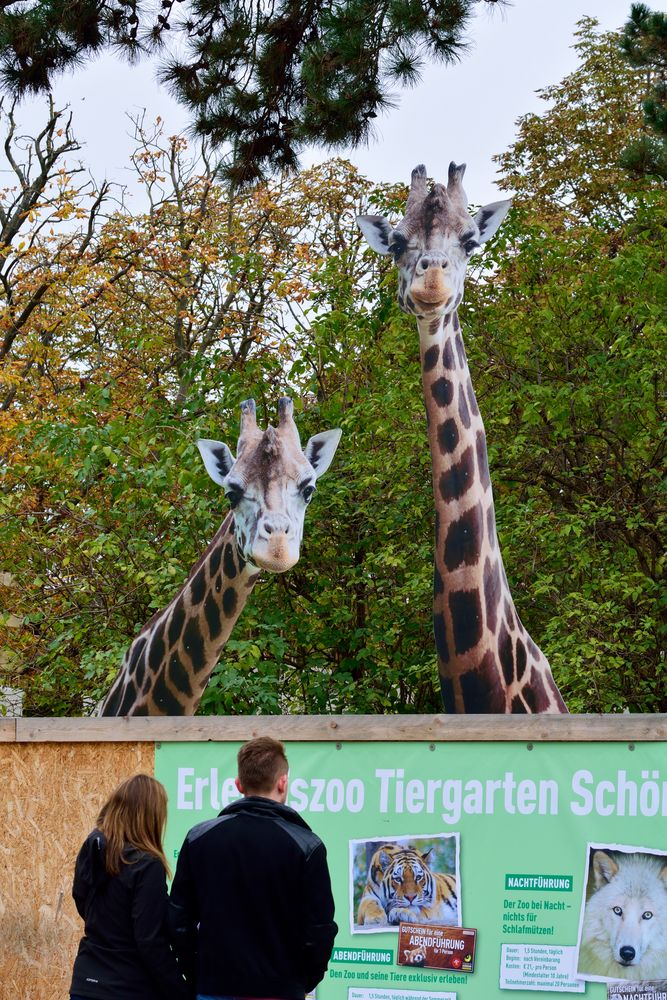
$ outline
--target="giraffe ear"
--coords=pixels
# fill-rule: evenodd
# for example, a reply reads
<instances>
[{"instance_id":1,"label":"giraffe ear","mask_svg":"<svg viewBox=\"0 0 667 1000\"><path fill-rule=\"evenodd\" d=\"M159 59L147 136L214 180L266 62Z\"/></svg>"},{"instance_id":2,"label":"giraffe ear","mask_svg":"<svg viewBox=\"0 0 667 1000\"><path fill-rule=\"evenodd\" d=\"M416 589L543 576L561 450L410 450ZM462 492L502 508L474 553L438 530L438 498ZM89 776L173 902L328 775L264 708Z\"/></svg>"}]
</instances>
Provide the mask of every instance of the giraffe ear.
<instances>
[{"instance_id":1,"label":"giraffe ear","mask_svg":"<svg viewBox=\"0 0 667 1000\"><path fill-rule=\"evenodd\" d=\"M393 230L389 223L383 216L373 215L365 215L356 217L356 223L372 249L381 254L386 255L390 253L389 246L389 239Z\"/></svg>"},{"instance_id":2,"label":"giraffe ear","mask_svg":"<svg viewBox=\"0 0 667 1000\"><path fill-rule=\"evenodd\" d=\"M342 429L334 429L327 431L321 432L310 438L305 447L304 452L305 456L312 466L318 478L326 472L332 461L342 434Z\"/></svg>"},{"instance_id":3,"label":"giraffe ear","mask_svg":"<svg viewBox=\"0 0 667 1000\"><path fill-rule=\"evenodd\" d=\"M219 485L223 485L225 478L233 466L235 459L228 446L222 442L208 439L197 439L197 444L205 466L211 478Z\"/></svg>"},{"instance_id":4,"label":"giraffe ear","mask_svg":"<svg viewBox=\"0 0 667 1000\"><path fill-rule=\"evenodd\" d=\"M489 204L481 208L473 218L478 227L480 235L479 240L481 245L493 236L505 218L511 206L511 199Z\"/></svg>"}]
</instances>

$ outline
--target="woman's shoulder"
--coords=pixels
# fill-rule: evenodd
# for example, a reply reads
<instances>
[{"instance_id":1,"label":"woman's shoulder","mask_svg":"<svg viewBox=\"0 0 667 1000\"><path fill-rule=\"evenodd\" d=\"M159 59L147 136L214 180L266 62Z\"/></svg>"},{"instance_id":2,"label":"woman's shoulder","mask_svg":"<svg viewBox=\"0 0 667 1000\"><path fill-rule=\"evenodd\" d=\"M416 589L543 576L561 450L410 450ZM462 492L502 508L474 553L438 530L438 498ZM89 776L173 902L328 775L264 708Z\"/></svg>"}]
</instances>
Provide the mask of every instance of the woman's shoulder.
<instances>
[{"instance_id":1,"label":"woman's shoulder","mask_svg":"<svg viewBox=\"0 0 667 1000\"><path fill-rule=\"evenodd\" d=\"M159 873L163 879L166 876L162 861L155 855L149 852L142 850L128 844L123 851L123 859L124 863L123 868L130 872L134 872L137 876L146 874L156 877Z\"/></svg>"},{"instance_id":2,"label":"woman's shoulder","mask_svg":"<svg viewBox=\"0 0 667 1000\"><path fill-rule=\"evenodd\" d=\"M127 843L123 849L123 858L126 863L133 864L146 864L155 863L160 864L159 858L147 851L138 848Z\"/></svg>"},{"instance_id":3,"label":"woman's shoulder","mask_svg":"<svg viewBox=\"0 0 667 1000\"><path fill-rule=\"evenodd\" d=\"M106 843L104 835L99 828L95 827L88 834L82 844L82 850L88 847L92 847L99 851L103 850Z\"/></svg>"}]
</instances>

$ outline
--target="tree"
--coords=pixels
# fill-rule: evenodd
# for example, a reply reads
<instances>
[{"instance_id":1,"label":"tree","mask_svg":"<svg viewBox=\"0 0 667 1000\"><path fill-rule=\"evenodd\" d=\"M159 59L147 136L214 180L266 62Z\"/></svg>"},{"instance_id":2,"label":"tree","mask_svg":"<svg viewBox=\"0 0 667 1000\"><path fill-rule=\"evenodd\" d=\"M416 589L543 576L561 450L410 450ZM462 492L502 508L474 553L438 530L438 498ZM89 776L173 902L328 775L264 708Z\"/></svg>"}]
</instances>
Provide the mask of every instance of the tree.
<instances>
[{"instance_id":1,"label":"tree","mask_svg":"<svg viewBox=\"0 0 667 1000\"><path fill-rule=\"evenodd\" d=\"M71 279L87 258L97 221L110 189L106 182L96 191L89 181L77 186L77 176L83 168L66 166L66 158L80 149L72 133L70 118L50 104L47 122L36 138L25 137L18 131L14 105L5 110L0 104L0 118L5 130L4 149L11 179L0 195L0 414L9 414L22 383L34 368L48 366L48 357L57 339L61 317L52 293L66 273Z\"/></svg>"},{"instance_id":2,"label":"tree","mask_svg":"<svg viewBox=\"0 0 667 1000\"><path fill-rule=\"evenodd\" d=\"M619 151L645 131L641 106L647 92L646 76L628 63L620 51L618 33L598 33L595 19L583 18L578 25L573 46L579 58L578 67L562 81L537 92L549 108L544 114L531 113L518 119L517 139L505 153L495 157L501 172L500 186L522 200L534 217L539 216L542 225L558 229L601 221L611 229L627 220L633 210L630 206L639 191L655 188L655 180L631 178L618 162Z\"/></svg>"},{"instance_id":3,"label":"tree","mask_svg":"<svg viewBox=\"0 0 667 1000\"><path fill-rule=\"evenodd\" d=\"M134 59L145 53L165 53L162 77L191 112L198 132L218 145L231 144L231 157L223 170L234 183L252 182L268 170L295 167L300 148L309 143L339 146L366 140L378 113L392 104L391 87L413 85L425 60L453 60L463 51L463 35L478 0L408 0L399 4L383 0L349 0L333 5L322 0L279 0L268 4L255 0L239 3L228 0L157 0L144 4L135 0L5 2L0 13L0 71L5 88L12 94L47 90L56 75L106 48L113 48Z\"/></svg>"},{"instance_id":4,"label":"tree","mask_svg":"<svg viewBox=\"0 0 667 1000\"><path fill-rule=\"evenodd\" d=\"M634 219L610 234L596 226L556 236L528 223L519 207L499 244L496 282L471 289L466 310L474 310L472 356L481 367L480 404L487 417L491 469L498 501L498 521L509 581L522 580L523 594L515 597L521 614L547 654L570 711L665 711L665 553L667 514L662 486L665 470L665 389L662 364L666 332L661 302L667 289L663 272L667 219L658 199L636 205Z\"/></svg>"},{"instance_id":5,"label":"tree","mask_svg":"<svg viewBox=\"0 0 667 1000\"><path fill-rule=\"evenodd\" d=\"M644 129L636 110L646 81L621 58L617 34L599 34L587 18L579 24L577 45L584 59L574 74L544 94L553 102L545 114L522 119L516 144L498 160L508 171L502 183L518 191L513 214L495 245L493 278L469 285L466 308L475 332L469 348L482 373L478 381L480 406L485 413L508 577L526 580L525 567L532 567L532 577L518 606L548 655L569 708L574 711L666 711L665 678L667 508L663 488L666 456L664 367L667 222L663 195L654 177L628 177L617 164L616 151Z\"/></svg>"},{"instance_id":6,"label":"tree","mask_svg":"<svg viewBox=\"0 0 667 1000\"><path fill-rule=\"evenodd\" d=\"M413 322L398 311L392 263L365 250L353 218L364 211L398 215L406 197L403 186L373 185L340 159L230 196L216 181L214 164L194 166L182 141L140 125L135 163L150 197L148 211L134 217L121 209L103 222L78 268L51 270L48 230L34 234L33 278L49 274L60 326L46 362L24 372L0 430L0 573L12 573L15 587L0 590L15 618L0 617L0 646L14 655L1 680L24 688L30 714L71 714L105 691L135 631L171 598L222 518L225 504L196 459L196 436L221 438L234 445L240 400L254 394L262 423L274 421L277 396L293 395L302 437L332 425L345 430L333 468L316 492L298 568L257 586L207 691L201 709L211 712L386 712L440 709L430 616L433 530L430 472ZM462 324L479 402L486 424L497 517L507 571L522 619L549 657L571 711L665 711L665 406L664 368L667 224L662 191L654 178L630 176L618 167L616 151L645 128L639 108L645 77L622 58L617 35L600 34L587 19L579 27L580 68L551 91L545 114L522 119L516 144L502 157L506 183L518 191L513 212L468 279Z\"/></svg>"},{"instance_id":7,"label":"tree","mask_svg":"<svg viewBox=\"0 0 667 1000\"><path fill-rule=\"evenodd\" d=\"M79 321L84 308L81 291L84 285L92 289L92 299L100 292L100 282L95 280L96 269L105 266L103 287L110 287L131 265L131 255L115 254L113 246L97 239L98 228L111 195L110 187L79 180L84 168L71 162L71 158L80 149L73 135L69 116L49 103L46 123L37 137L23 135L15 117L15 106L0 107L0 119L4 131L3 146L9 179L0 196L0 478L18 507L1 505L3 517L10 511L29 517L39 502L20 473L24 463L30 460L34 427L32 420L57 421L67 412L71 397L79 392L80 382L75 346L67 331ZM0 633L9 628L10 640L0 654L0 660L12 669L20 668L26 619L12 613L21 603L14 568L21 567L21 560L14 561L13 547L0 547L3 571L0 575L4 607L0 613ZM43 512L53 531L58 523L57 512ZM65 288L70 298L64 305Z\"/></svg>"},{"instance_id":8,"label":"tree","mask_svg":"<svg viewBox=\"0 0 667 1000\"><path fill-rule=\"evenodd\" d=\"M648 93L643 103L645 122L651 132L635 139L622 151L620 159L621 165L634 174L654 175L667 180L667 15L661 12L652 12L645 4L633 4L620 41L621 47L631 66L644 69L649 82Z\"/></svg>"},{"instance_id":9,"label":"tree","mask_svg":"<svg viewBox=\"0 0 667 1000\"><path fill-rule=\"evenodd\" d=\"M119 211L106 222L97 239L133 256L133 268L109 286L104 279L106 263L98 264L87 287L63 278L58 300L63 303L62 343L70 346L72 362L50 367L50 382L31 369L14 401L15 421L0 442L6 457L0 502L0 549L17 585L5 593L20 630L0 620L0 641L15 654L5 680L25 688L27 711L48 714L82 711L82 697L99 698L115 673L122 652L139 627L170 599L222 517L224 503L195 458L195 437L222 437L234 445L239 401L253 392L264 421L274 420L275 399L287 393L296 399L302 436L330 425L343 425L346 437L333 490L321 485L308 525L306 555L297 571L257 587L207 695L208 711L315 711L425 709L437 706L429 623L430 557L423 534L431 519L427 456L417 448L424 430L420 400L407 392L414 372L401 361L406 351L417 366L417 346L397 317L392 296L372 315L363 303L376 303L375 259L366 257L354 219L364 206L371 186L340 160L235 197L233 205L205 167L194 171L181 142L142 128L135 162L152 200L148 212L135 218ZM43 415L30 401L38 388L48 405ZM83 295L86 310L73 308Z\"/></svg>"}]
</instances>

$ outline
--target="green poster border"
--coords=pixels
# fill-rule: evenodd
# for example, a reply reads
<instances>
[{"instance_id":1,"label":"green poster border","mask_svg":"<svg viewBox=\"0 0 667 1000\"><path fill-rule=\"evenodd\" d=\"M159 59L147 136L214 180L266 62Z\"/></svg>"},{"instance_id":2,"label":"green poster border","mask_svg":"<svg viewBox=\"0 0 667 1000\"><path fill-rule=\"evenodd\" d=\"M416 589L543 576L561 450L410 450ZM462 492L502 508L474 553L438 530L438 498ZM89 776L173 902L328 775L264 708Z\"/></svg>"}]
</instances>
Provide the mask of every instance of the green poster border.
<instances>
[{"instance_id":1,"label":"green poster border","mask_svg":"<svg viewBox=\"0 0 667 1000\"><path fill-rule=\"evenodd\" d=\"M501 944L541 943L530 935L512 937L498 930L498 899L521 896L523 903L541 903L531 914L544 922L543 898L568 897L568 910L548 912L554 927L571 936L579 918L584 877L585 844L591 841L635 845L655 849L666 842L664 817L596 817L594 823L568 812L557 817L509 816L500 824L495 814L473 817L480 834L466 824L462 829L462 887L464 899L463 925L480 927L480 943L476 971L470 976L452 976L444 980L424 969L414 974L420 978L409 983L399 979L370 978L384 967L374 963L332 961L327 977L318 990L318 1000L347 1000L347 987L434 990L452 991L463 1000L492 1000L505 997L544 998L546 990L500 990L497 986ZM429 767L436 760L462 774L485 768L489 774L512 761L522 772L546 773L545 781L561 781L575 767L580 770L592 769L605 782L610 768L636 773L657 771L666 759L667 742L607 743L472 741L462 743L404 742L286 741L293 777L318 772L341 781L393 760L395 771ZM345 900L349 893L349 873L341 844L351 836L338 813L333 824L326 813L305 811L304 816L327 843L336 890L339 933L335 948L352 951L396 949L389 934L350 934ZM502 837L518 837L522 832L545 850L577 836L581 849L567 854L567 863L535 865L529 851L514 849L513 862L498 867L502 885L495 886L487 907L496 911L491 920L484 913L484 895L490 895L476 879L469 855L484 849L491 858L502 847ZM156 744L155 775L167 785L172 805L176 797L170 755L183 759L196 769L198 761L225 760L228 771L240 741ZM569 878L569 888L558 891L548 888L504 889L504 879L509 874L543 878L556 875ZM377 812L364 828L364 837L390 831L387 816ZM430 824L401 825L400 834L434 833L439 828L433 816ZM605 984L588 982L584 995L599 1000L607 994ZM171 851L184 829L170 820L167 839ZM544 821L548 819L559 828L551 839ZM488 878L495 865L479 863ZM192 810L188 818L194 823L201 817ZM552 936L551 943L570 945L571 941L557 941ZM523 806L528 809L530 800L526 792ZM358 973L368 973L368 980L361 979ZM345 971L356 973L346 979Z\"/></svg>"}]
</instances>

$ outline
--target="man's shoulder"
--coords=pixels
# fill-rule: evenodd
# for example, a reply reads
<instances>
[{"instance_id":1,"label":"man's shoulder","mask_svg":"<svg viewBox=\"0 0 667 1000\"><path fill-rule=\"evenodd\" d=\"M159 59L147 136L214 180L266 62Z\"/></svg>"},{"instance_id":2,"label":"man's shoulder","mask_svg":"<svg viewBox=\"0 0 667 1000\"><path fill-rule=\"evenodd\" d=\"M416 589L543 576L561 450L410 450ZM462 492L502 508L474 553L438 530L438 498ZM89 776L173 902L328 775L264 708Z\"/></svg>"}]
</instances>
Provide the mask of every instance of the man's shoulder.
<instances>
[{"instance_id":1,"label":"man's shoulder","mask_svg":"<svg viewBox=\"0 0 667 1000\"><path fill-rule=\"evenodd\" d=\"M294 810L290 810L278 815L273 818L274 823L287 833L305 855L308 858L319 848L323 846L321 839L302 821L293 819L299 814L290 815Z\"/></svg>"},{"instance_id":2,"label":"man's shoulder","mask_svg":"<svg viewBox=\"0 0 667 1000\"><path fill-rule=\"evenodd\" d=\"M205 835L215 830L226 821L235 818L230 815L220 815L209 820L204 821L192 827L189 831L186 838L188 843L193 843Z\"/></svg>"},{"instance_id":3,"label":"man's shoulder","mask_svg":"<svg viewBox=\"0 0 667 1000\"><path fill-rule=\"evenodd\" d=\"M319 848L323 846L322 841L312 830L300 814L290 806L259 796L247 796L226 808L219 816L230 818L235 815L240 819L247 818L253 821L259 820L270 823L282 831L293 844L308 858Z\"/></svg>"}]
</instances>

